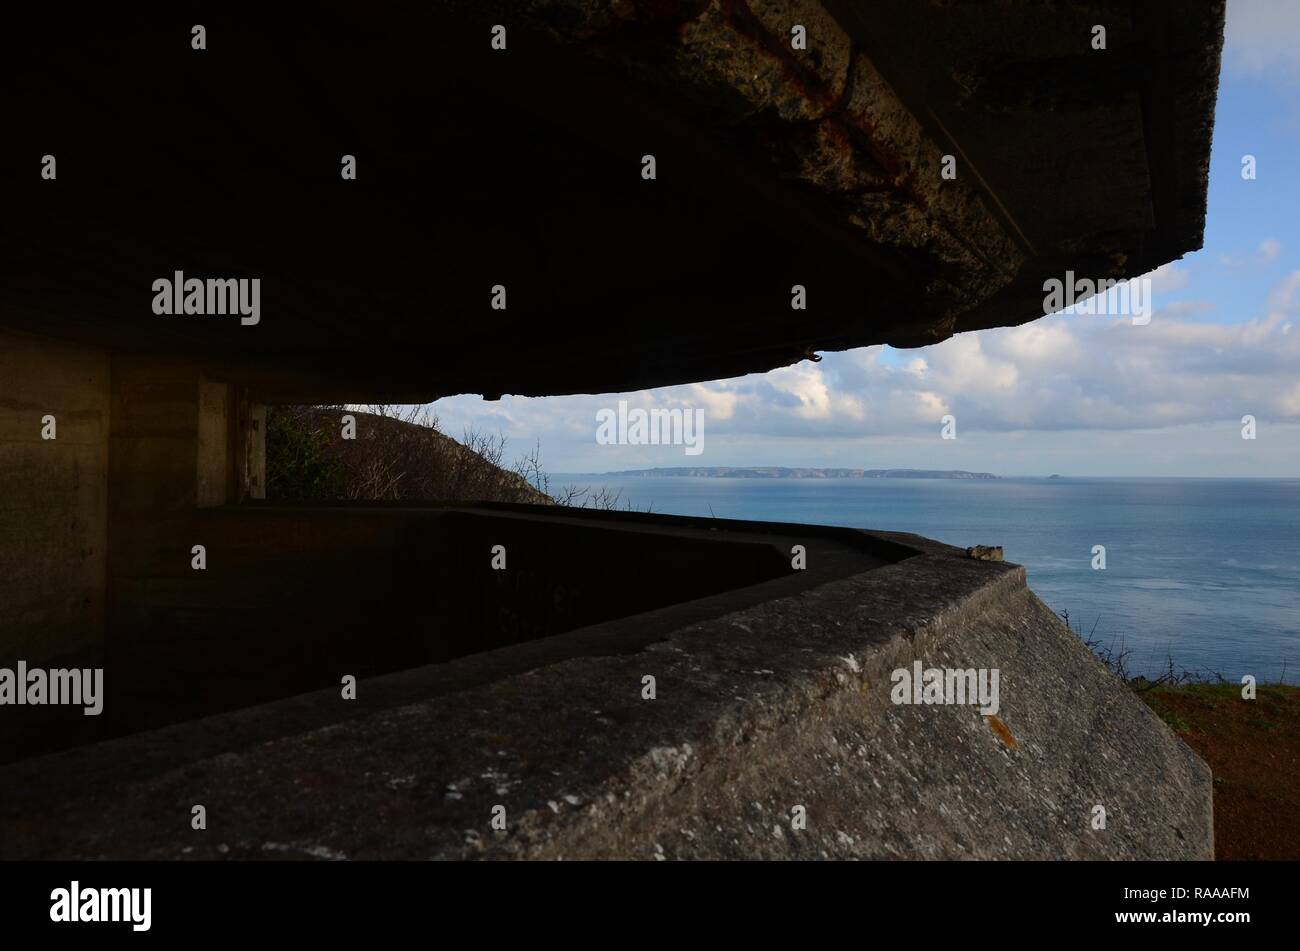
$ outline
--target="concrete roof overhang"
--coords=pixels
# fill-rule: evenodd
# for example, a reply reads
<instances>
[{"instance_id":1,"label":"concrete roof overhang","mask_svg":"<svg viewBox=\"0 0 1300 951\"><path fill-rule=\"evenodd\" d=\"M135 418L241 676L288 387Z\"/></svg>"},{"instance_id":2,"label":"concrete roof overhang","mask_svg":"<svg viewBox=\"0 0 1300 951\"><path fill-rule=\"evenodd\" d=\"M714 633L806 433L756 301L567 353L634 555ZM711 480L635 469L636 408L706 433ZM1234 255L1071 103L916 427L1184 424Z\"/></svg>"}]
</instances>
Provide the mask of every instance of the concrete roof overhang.
<instances>
[{"instance_id":1,"label":"concrete roof overhang","mask_svg":"<svg viewBox=\"0 0 1300 951\"><path fill-rule=\"evenodd\" d=\"M64 29L12 24L3 37L9 146L0 159L0 324L128 351L189 356L270 399L384 398L417 401L460 392L542 394L618 391L764 371L822 352L874 344L921 346L966 330L1023 323L1042 315L1043 281L1071 270L1095 278L1137 276L1200 246L1224 13L1222 0L1099 0L1090 4L882 2L721 0L635 5L576 0L529 4L459 0L433 7L317 5L309 16L207 15L208 49L190 49L191 18L113 11L111 24ZM233 318L154 315L152 283L180 271L188 277L261 279L261 321L250 327ZM790 49L790 21L807 26L808 51ZM508 50L491 50L490 27L508 25ZM57 156L57 180L40 178L41 155ZM357 156L357 180L340 179L342 155ZM807 287L807 310L791 310L791 285ZM507 286L507 310L490 308L494 284ZM642 180L642 155L656 155L657 180ZM956 156L956 179L940 177L943 155ZM1107 49L1090 47L1096 24L1107 27Z\"/></svg>"}]
</instances>

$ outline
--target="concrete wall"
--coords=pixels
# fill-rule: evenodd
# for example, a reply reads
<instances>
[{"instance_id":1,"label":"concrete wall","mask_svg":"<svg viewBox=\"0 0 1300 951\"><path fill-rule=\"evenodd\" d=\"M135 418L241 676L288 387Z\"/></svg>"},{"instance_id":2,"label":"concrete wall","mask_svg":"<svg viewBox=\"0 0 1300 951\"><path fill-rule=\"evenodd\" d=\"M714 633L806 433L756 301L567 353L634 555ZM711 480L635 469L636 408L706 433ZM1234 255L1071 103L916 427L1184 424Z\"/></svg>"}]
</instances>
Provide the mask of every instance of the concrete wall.
<instances>
[{"instance_id":1,"label":"concrete wall","mask_svg":"<svg viewBox=\"0 0 1300 951\"><path fill-rule=\"evenodd\" d=\"M55 658L94 654L103 646L105 610L106 514L109 413L109 359L103 350L0 329L0 540L0 665L20 659L42 664ZM42 439L43 416L54 416L56 439Z\"/></svg>"},{"instance_id":2,"label":"concrete wall","mask_svg":"<svg viewBox=\"0 0 1300 951\"><path fill-rule=\"evenodd\" d=\"M193 546L212 544L194 524L198 511L226 504L234 494L234 461L230 446L230 386L207 379L197 364L115 353L112 362L108 519L112 557L108 566L107 675L117 694L105 717L115 731L152 725L140 708L160 689L172 696L187 692L184 671L167 671L159 657L214 649L205 630L212 625L201 612L173 610L176 603L214 605L206 599L219 598L207 573L192 569ZM190 710L177 709L177 717L184 717Z\"/></svg>"},{"instance_id":3,"label":"concrete wall","mask_svg":"<svg viewBox=\"0 0 1300 951\"><path fill-rule=\"evenodd\" d=\"M270 841L290 856L365 859L492 858L813 858L1207 859L1213 856L1212 778L1208 767L1026 589L1024 570L914 537L872 534L872 541L912 546L915 556L807 587L787 576L717 597L725 609L702 616L686 604L359 683L357 701L341 701L338 687L0 769L0 858L265 859ZM969 704L895 704L892 672L915 664L1001 671L996 712ZM203 802L227 832L182 835L193 802ZM498 803L508 811L505 831L488 825ZM658 682L653 701L642 693L647 673ZM717 531L732 527L723 520L696 520ZM805 826L792 824L794 806L803 806ZM1106 809L1105 828L1094 826L1097 805Z\"/></svg>"},{"instance_id":4,"label":"concrete wall","mask_svg":"<svg viewBox=\"0 0 1300 951\"><path fill-rule=\"evenodd\" d=\"M248 505L205 508L115 522L114 607L111 618L112 674L117 694L109 717L116 732L150 728L335 685L344 672L361 678L446 660L669 604L686 601L789 573L787 558L768 545L705 537L647 533L505 515L473 514L438 508L345 506L315 507ZM508 548L510 571L492 571L490 547L498 543ZM191 547L205 546L206 569L192 569Z\"/></svg>"},{"instance_id":5,"label":"concrete wall","mask_svg":"<svg viewBox=\"0 0 1300 951\"><path fill-rule=\"evenodd\" d=\"M264 492L265 407L252 402L246 389L196 362L103 351L13 334L4 337L0 449L0 660L105 668L105 713L88 719L78 709L42 706L7 712L0 761L267 701L337 683L341 671L365 677L492 648L770 578L786 571L786 561L761 545L722 544L719 539L641 538L588 525L541 526L520 515L472 516L430 511L336 507L319 510L237 505ZM490 571L487 529L492 542L510 546L512 572ZM44 415L56 417L57 439L40 438ZM205 547L206 568L195 570L193 548Z\"/></svg>"}]
</instances>

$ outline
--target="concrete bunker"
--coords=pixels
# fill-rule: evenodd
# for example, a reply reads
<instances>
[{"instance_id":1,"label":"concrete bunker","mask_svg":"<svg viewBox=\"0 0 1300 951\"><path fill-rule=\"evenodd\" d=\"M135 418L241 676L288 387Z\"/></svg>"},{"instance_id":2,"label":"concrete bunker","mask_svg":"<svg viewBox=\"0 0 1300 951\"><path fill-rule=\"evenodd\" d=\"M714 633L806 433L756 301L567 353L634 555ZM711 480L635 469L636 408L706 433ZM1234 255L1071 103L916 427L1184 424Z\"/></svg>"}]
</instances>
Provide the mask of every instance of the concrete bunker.
<instances>
[{"instance_id":1,"label":"concrete bunker","mask_svg":"<svg viewBox=\"0 0 1300 951\"><path fill-rule=\"evenodd\" d=\"M613 392L769 370L832 350L882 343L911 347L1041 316L1044 282L1073 272L1103 279L1139 276L1200 245L1223 4L1109 1L1078 10L881 3L795 2L557 3L447 3L435 23L324 12L304 22L213 20L206 59L176 41L189 26L128 13L121 44L100 44L96 30L14 32L4 57L20 88L11 120L15 141L59 141L58 179L5 165L7 212L0 239L0 662L106 669L104 717L61 708L0 708L9 763L0 769L0 857L259 857L273 842L305 857L639 856L726 857L1209 857L1211 782L1204 764L1104 671L1025 586L1025 571L907 535L506 506L278 505L265 500L265 405L375 399L417 404L450 394ZM914 664L1001 670L1002 700L996 724L969 706L891 705L889 674ZM261 281L258 319L152 312L153 282L177 274ZM157 118L216 103L230 121L197 123L157 161L122 143L155 141ZM241 830L230 842L178 838L197 800ZM804 835L773 835L769 819L800 805L810 819ZM1093 835L1085 816L1100 801L1116 816L1108 836ZM786 48L790 16L807 26L808 58ZM1105 59L1087 47L1097 16L1111 24ZM505 799L510 834L488 831L485 816ZM508 56L486 41L503 17L511 23ZM794 540L810 552L808 571L790 570ZM336 679L358 674L357 699L342 700ZM807 309L790 310L791 286L807 288ZM493 573L492 546L502 544L510 568ZM509 307L492 309L492 287L506 284ZM338 175L343 154L357 156L353 180ZM644 677L657 679L658 700L641 699ZM657 178L639 174L651 141Z\"/></svg>"}]
</instances>

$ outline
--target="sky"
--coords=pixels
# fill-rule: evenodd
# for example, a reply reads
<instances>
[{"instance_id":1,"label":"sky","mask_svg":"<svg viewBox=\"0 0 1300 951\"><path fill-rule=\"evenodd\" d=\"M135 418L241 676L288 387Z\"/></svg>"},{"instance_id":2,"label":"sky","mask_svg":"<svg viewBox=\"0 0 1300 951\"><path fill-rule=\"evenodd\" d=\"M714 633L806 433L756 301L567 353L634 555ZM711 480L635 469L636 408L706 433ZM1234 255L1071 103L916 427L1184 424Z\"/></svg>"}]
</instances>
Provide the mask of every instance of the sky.
<instances>
[{"instance_id":1,"label":"sky","mask_svg":"<svg viewBox=\"0 0 1300 951\"><path fill-rule=\"evenodd\" d=\"M544 468L553 473L593 473L658 466L787 466L967 469L1002 475L1300 477L1300 0L1230 0L1212 150L1204 247L1151 274L1153 313L1145 326L1126 319L1097 319L1062 313L1018 327L966 333L927 348L904 350L876 346L823 355L823 359L739 378L616 394L534 398L506 396L494 403L466 394L432 403L444 431L457 437L469 426L506 437L508 458L538 446ZM631 407L703 410L701 452L687 455L684 446L600 445L597 413L616 408L620 399ZM1245 155L1255 156L1256 178L1242 178ZM1255 419L1255 439L1242 439L1244 415ZM955 438L941 438L946 415L955 419Z\"/></svg>"}]
</instances>

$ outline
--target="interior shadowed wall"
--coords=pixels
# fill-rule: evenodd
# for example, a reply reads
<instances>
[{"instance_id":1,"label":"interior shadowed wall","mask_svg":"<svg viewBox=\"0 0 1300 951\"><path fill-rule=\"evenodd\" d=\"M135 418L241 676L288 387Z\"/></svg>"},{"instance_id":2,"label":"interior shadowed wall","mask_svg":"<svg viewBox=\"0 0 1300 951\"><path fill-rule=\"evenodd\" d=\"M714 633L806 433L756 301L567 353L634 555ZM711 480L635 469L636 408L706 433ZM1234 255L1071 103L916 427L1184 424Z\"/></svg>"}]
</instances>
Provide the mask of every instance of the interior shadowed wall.
<instances>
[{"instance_id":1,"label":"interior shadowed wall","mask_svg":"<svg viewBox=\"0 0 1300 951\"><path fill-rule=\"evenodd\" d=\"M100 651L104 636L109 385L109 355L100 349L0 329L0 539L0 666L21 659L33 664ZM53 416L53 439L42 438L46 416Z\"/></svg>"}]
</instances>

